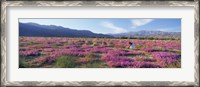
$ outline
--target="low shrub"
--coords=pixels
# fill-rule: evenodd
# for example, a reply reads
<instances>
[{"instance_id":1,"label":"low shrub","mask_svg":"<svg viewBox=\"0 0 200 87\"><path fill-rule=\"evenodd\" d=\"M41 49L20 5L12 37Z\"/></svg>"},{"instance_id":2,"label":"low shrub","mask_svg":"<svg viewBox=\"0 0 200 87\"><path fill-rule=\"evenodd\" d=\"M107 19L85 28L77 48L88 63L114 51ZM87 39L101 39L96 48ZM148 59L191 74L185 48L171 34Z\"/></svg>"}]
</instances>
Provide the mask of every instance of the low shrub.
<instances>
[{"instance_id":1,"label":"low shrub","mask_svg":"<svg viewBox=\"0 0 200 87\"><path fill-rule=\"evenodd\" d=\"M28 64L24 61L26 60L19 59L19 68L27 68L28 66Z\"/></svg>"},{"instance_id":2,"label":"low shrub","mask_svg":"<svg viewBox=\"0 0 200 87\"><path fill-rule=\"evenodd\" d=\"M61 68L74 68L76 64L75 63L75 59L71 56L62 56L56 59L56 64L55 62L56 66L56 67Z\"/></svg>"}]
</instances>

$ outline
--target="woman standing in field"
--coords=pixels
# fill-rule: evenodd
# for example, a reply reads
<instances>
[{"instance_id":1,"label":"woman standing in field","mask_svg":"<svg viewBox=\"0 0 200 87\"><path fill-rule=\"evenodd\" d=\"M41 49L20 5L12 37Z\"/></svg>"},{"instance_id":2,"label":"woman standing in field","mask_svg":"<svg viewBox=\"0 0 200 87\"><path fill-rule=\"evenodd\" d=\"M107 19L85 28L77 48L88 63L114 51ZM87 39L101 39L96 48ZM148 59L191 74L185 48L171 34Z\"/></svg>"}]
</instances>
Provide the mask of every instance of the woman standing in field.
<instances>
[{"instance_id":1,"label":"woman standing in field","mask_svg":"<svg viewBox=\"0 0 200 87\"><path fill-rule=\"evenodd\" d=\"M129 42L130 47L128 48L132 49L135 49L135 44L133 42Z\"/></svg>"}]
</instances>

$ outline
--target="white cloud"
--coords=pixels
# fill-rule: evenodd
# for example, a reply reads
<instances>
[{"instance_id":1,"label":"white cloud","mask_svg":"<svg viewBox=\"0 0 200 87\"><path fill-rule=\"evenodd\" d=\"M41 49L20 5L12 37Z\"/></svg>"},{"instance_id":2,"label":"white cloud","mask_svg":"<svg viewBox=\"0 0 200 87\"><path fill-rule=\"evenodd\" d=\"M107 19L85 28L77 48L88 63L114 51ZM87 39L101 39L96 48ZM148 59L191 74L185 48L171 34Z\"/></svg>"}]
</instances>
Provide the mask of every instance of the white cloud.
<instances>
[{"instance_id":1,"label":"white cloud","mask_svg":"<svg viewBox=\"0 0 200 87\"><path fill-rule=\"evenodd\" d=\"M130 21L132 21L132 28L134 28L145 25L153 21L153 19L135 19Z\"/></svg>"},{"instance_id":2,"label":"white cloud","mask_svg":"<svg viewBox=\"0 0 200 87\"><path fill-rule=\"evenodd\" d=\"M102 25L107 28L112 29L114 33L122 33L127 32L127 30L123 28L116 26L113 24L109 22L103 22Z\"/></svg>"}]
</instances>

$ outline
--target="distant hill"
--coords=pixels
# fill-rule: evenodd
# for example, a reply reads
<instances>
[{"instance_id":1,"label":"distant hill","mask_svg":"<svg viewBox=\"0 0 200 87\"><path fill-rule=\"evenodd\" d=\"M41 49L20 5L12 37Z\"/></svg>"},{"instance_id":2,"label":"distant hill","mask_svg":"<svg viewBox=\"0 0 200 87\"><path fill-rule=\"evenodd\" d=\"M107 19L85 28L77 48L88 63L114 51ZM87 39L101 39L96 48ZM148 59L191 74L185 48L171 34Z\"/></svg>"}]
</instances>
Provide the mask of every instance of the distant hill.
<instances>
[{"instance_id":1,"label":"distant hill","mask_svg":"<svg viewBox=\"0 0 200 87\"><path fill-rule=\"evenodd\" d=\"M19 36L31 36L46 37L100 37L98 38L104 37L111 38L114 36L104 34L100 34L94 33L88 30L79 30L67 28L61 26L51 25L42 25L35 23L19 23Z\"/></svg>"},{"instance_id":2,"label":"distant hill","mask_svg":"<svg viewBox=\"0 0 200 87\"><path fill-rule=\"evenodd\" d=\"M136 37L134 38L141 37L145 37L160 38L179 38L180 40L181 36L181 32L171 32L157 31L147 31L141 30L143 31L131 32L124 33L114 34L109 34L115 37L129 37L131 38Z\"/></svg>"},{"instance_id":3,"label":"distant hill","mask_svg":"<svg viewBox=\"0 0 200 87\"><path fill-rule=\"evenodd\" d=\"M115 34L100 34L94 33L88 30L81 30L66 28L61 26L51 25L42 25L35 23L19 23L19 36L24 36L47 37L79 37L90 38L94 37L103 38L103 37L110 38L128 37L129 38L176 38L180 39L181 37L181 32L173 32L155 31L143 31L145 30L134 32L121 33Z\"/></svg>"}]
</instances>

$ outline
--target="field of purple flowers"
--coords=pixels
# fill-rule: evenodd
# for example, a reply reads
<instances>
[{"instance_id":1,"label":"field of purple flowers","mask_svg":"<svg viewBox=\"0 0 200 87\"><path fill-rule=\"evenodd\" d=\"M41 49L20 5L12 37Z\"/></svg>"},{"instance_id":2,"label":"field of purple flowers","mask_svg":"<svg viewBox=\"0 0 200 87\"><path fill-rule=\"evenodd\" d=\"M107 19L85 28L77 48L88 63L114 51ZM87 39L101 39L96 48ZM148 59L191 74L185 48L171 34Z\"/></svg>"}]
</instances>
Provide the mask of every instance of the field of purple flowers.
<instances>
[{"instance_id":1,"label":"field of purple flowers","mask_svg":"<svg viewBox=\"0 0 200 87\"><path fill-rule=\"evenodd\" d=\"M19 37L19 67L22 68L40 68L38 67L45 68L181 68L181 40L150 40L128 39L117 39L95 38L67 38L59 37L61 38L55 37ZM129 49L129 42L134 42L137 47L134 49Z\"/></svg>"}]
</instances>

